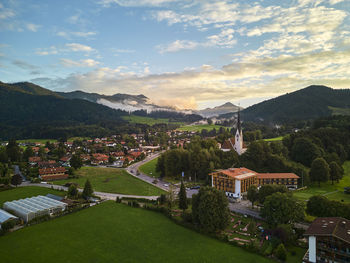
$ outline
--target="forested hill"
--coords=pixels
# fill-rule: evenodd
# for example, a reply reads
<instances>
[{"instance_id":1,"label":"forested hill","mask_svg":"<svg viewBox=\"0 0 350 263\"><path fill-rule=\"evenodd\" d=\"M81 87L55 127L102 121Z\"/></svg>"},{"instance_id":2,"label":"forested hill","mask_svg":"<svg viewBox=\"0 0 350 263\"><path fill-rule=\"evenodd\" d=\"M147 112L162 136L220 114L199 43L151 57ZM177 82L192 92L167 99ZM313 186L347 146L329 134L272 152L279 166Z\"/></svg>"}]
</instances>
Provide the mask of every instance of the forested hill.
<instances>
[{"instance_id":1,"label":"forested hill","mask_svg":"<svg viewBox=\"0 0 350 263\"><path fill-rule=\"evenodd\" d=\"M11 84L7 84L0 82L0 138L41 136L43 134L52 137L52 134L45 134L45 132L77 126L92 125L101 125L106 122L115 124L116 125L124 122L120 117L127 114L124 111L112 109L108 107L84 100L74 99L72 100L64 98L51 91L27 82Z\"/></svg>"},{"instance_id":2,"label":"forested hill","mask_svg":"<svg viewBox=\"0 0 350 263\"><path fill-rule=\"evenodd\" d=\"M318 86L314 85L306 88L271 99L254 105L243 110L242 114L245 121L259 121L257 120L276 123L284 123L290 121L315 119L321 117L330 116L339 112L344 113L350 112L350 89L345 89L341 90L337 89L333 89L325 86Z\"/></svg>"}]
</instances>

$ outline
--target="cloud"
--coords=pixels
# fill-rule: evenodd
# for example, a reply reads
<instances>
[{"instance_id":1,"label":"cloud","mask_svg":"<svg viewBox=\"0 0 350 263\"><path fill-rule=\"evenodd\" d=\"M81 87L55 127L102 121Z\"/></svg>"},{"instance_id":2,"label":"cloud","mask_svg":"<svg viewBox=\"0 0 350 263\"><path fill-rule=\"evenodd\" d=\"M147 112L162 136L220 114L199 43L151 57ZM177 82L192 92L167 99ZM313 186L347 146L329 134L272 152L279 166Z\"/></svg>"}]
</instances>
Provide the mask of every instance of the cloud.
<instances>
[{"instance_id":1,"label":"cloud","mask_svg":"<svg viewBox=\"0 0 350 263\"><path fill-rule=\"evenodd\" d=\"M16 15L14 11L12 9L4 7L3 4L0 3L0 20L1 18L3 20L8 19L15 16Z\"/></svg>"},{"instance_id":2,"label":"cloud","mask_svg":"<svg viewBox=\"0 0 350 263\"><path fill-rule=\"evenodd\" d=\"M33 32L37 32L37 31L41 26L42 25L38 25L31 23L27 23L26 26L27 29Z\"/></svg>"},{"instance_id":3,"label":"cloud","mask_svg":"<svg viewBox=\"0 0 350 263\"><path fill-rule=\"evenodd\" d=\"M350 49L341 51L329 51L291 56L281 55L277 57L269 57L244 60L226 65L219 69L216 69L210 65L204 65L197 69L177 73L147 74L121 71L117 68L98 68L83 74L75 73L64 78L42 81L37 84L42 84L48 88L68 90L80 89L89 92L97 92L107 94L123 93L136 94L144 94L154 102L166 106L174 106L181 108L195 107L196 104L214 100L227 101L258 97L270 97L294 91L312 84L325 84L335 88L350 87L350 81L348 77L348 69L350 65Z\"/></svg>"},{"instance_id":4,"label":"cloud","mask_svg":"<svg viewBox=\"0 0 350 263\"><path fill-rule=\"evenodd\" d=\"M59 31L58 33L57 31L57 36L63 37L69 39L73 37L89 38L94 36L98 33L93 31L82 32L78 31L79 32L71 32L63 31Z\"/></svg>"},{"instance_id":5,"label":"cloud","mask_svg":"<svg viewBox=\"0 0 350 263\"><path fill-rule=\"evenodd\" d=\"M13 59L12 64L22 69L27 70L34 70L38 69L38 67L34 65L33 65L21 60L14 60Z\"/></svg>"},{"instance_id":6,"label":"cloud","mask_svg":"<svg viewBox=\"0 0 350 263\"><path fill-rule=\"evenodd\" d=\"M61 64L66 67L94 67L100 64L101 63L92 59L87 59L78 61L74 61L66 58L61 58L63 59L60 59Z\"/></svg>"},{"instance_id":7,"label":"cloud","mask_svg":"<svg viewBox=\"0 0 350 263\"><path fill-rule=\"evenodd\" d=\"M162 55L162 53L171 52L178 52L176 51L187 49L187 50L191 49L195 49L199 44L198 42L186 40L177 40L173 42L166 46L159 45L157 48Z\"/></svg>"},{"instance_id":8,"label":"cloud","mask_svg":"<svg viewBox=\"0 0 350 263\"><path fill-rule=\"evenodd\" d=\"M120 6L129 7L149 6L159 6L166 3L170 3L174 1L172 0L102 0L98 2L105 7L108 7L113 4L116 4Z\"/></svg>"},{"instance_id":9,"label":"cloud","mask_svg":"<svg viewBox=\"0 0 350 263\"><path fill-rule=\"evenodd\" d=\"M213 35L208 36L206 40L202 42L193 41L189 40L177 40L167 45L159 45L156 47L159 51L161 54L169 52L176 52L182 50L191 50L200 47L215 47L230 48L235 45L237 41L234 37L234 30L231 28L223 28L219 34Z\"/></svg>"},{"instance_id":10,"label":"cloud","mask_svg":"<svg viewBox=\"0 0 350 263\"><path fill-rule=\"evenodd\" d=\"M90 52L95 50L89 46L77 43L70 43L65 45L70 51L79 52Z\"/></svg>"}]
</instances>

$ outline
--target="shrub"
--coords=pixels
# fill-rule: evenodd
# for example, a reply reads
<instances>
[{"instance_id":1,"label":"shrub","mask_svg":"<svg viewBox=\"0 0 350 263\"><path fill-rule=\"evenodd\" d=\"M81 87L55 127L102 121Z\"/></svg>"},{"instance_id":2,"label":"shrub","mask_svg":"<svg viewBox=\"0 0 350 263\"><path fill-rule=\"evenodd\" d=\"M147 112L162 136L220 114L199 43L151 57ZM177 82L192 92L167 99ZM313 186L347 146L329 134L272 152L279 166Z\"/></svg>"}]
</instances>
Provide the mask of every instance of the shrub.
<instances>
[{"instance_id":1,"label":"shrub","mask_svg":"<svg viewBox=\"0 0 350 263\"><path fill-rule=\"evenodd\" d=\"M116 198L116 203L121 203L122 201L122 200L118 195Z\"/></svg>"},{"instance_id":2,"label":"shrub","mask_svg":"<svg viewBox=\"0 0 350 263\"><path fill-rule=\"evenodd\" d=\"M280 244L276 249L274 254L275 254L276 257L282 261L285 261L287 257L287 253L285 248L283 244Z\"/></svg>"}]
</instances>

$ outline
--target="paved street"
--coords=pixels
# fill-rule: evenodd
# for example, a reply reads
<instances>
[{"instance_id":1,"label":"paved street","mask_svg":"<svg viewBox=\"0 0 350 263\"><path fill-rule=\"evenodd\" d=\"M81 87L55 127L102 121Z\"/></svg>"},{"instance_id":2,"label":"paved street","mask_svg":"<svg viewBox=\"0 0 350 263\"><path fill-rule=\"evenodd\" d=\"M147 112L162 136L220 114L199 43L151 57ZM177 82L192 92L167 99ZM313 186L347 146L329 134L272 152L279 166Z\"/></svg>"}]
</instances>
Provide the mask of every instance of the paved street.
<instances>
[{"instance_id":1,"label":"paved street","mask_svg":"<svg viewBox=\"0 0 350 263\"><path fill-rule=\"evenodd\" d=\"M14 174L19 174L22 178L23 181L26 181L26 178L21 172L18 165L14 165L13 168L14 166Z\"/></svg>"}]
</instances>

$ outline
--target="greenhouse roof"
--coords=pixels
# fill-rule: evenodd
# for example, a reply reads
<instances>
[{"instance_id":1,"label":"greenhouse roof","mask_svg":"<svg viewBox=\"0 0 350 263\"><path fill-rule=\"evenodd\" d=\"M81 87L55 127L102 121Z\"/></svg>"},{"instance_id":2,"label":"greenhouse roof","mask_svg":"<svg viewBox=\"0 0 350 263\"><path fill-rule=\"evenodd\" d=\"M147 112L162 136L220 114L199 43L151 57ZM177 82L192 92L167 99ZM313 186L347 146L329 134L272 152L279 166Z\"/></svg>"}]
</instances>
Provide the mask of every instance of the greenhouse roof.
<instances>
[{"instance_id":1,"label":"greenhouse roof","mask_svg":"<svg viewBox=\"0 0 350 263\"><path fill-rule=\"evenodd\" d=\"M12 218L17 218L17 217L11 214L4 210L0 209L0 224L1 224Z\"/></svg>"}]
</instances>

